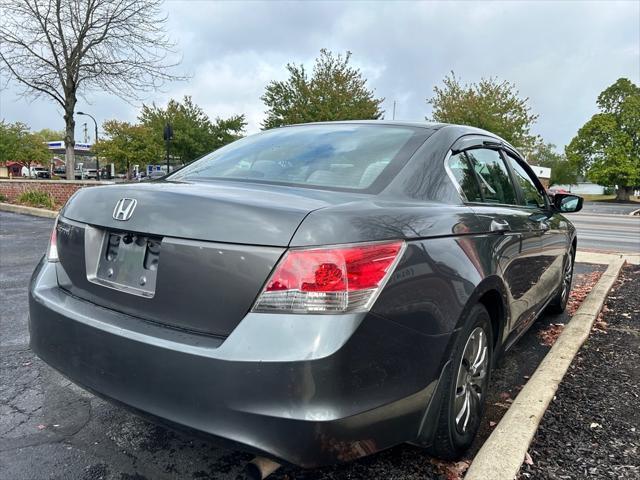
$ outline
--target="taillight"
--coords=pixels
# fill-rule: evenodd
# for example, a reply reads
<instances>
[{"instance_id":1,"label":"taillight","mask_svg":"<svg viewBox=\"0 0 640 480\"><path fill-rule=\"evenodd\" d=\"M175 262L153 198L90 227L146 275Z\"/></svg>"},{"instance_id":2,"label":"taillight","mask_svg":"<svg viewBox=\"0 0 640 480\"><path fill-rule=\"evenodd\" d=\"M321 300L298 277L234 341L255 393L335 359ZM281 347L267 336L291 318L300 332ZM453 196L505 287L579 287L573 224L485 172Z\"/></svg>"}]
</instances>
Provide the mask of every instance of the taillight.
<instances>
[{"instance_id":1,"label":"taillight","mask_svg":"<svg viewBox=\"0 0 640 480\"><path fill-rule=\"evenodd\" d=\"M47 251L47 261L51 262L55 262L59 261L57 245L57 232L58 218L56 217L52 231L50 237L49 245Z\"/></svg>"},{"instance_id":2,"label":"taillight","mask_svg":"<svg viewBox=\"0 0 640 480\"><path fill-rule=\"evenodd\" d=\"M358 244L351 245L289 250L280 261L254 305L253 311L263 312L314 313L339 313L369 310L398 262L405 247L404 241Z\"/></svg>"}]
</instances>

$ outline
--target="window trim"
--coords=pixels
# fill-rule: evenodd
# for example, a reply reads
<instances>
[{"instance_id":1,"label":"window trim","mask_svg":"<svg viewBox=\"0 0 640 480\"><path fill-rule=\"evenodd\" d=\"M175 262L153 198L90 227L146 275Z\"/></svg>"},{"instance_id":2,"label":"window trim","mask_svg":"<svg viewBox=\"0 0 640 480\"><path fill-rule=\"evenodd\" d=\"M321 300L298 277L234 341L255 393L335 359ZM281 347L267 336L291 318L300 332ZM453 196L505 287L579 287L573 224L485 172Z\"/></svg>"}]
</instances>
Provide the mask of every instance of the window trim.
<instances>
[{"instance_id":1,"label":"window trim","mask_svg":"<svg viewBox=\"0 0 640 480\"><path fill-rule=\"evenodd\" d=\"M524 158L515 148L503 141L495 137L488 135L473 133L468 133L456 139L447 152L444 159L444 168L449 178L464 204L477 205L493 205L503 207L520 207L547 211L552 210L552 204L546 190L540 181ZM516 195L520 203L516 204L509 204L487 203L484 200L484 196L480 188L480 194L483 199L482 202L469 201L458 182L449 165L449 161L452 156L458 154L465 153L466 151L481 148L498 151L506 168L509 172L510 178L516 191ZM512 156L517 163L529 174L545 202L545 207L533 207L525 204L523 193L519 184L515 178L515 174L511 166L507 160L507 156ZM477 176L477 172L472 168L479 189L480 183ZM465 154L465 158L468 163L468 158ZM455 148L458 144L461 148Z\"/></svg>"},{"instance_id":2,"label":"window trim","mask_svg":"<svg viewBox=\"0 0 640 480\"><path fill-rule=\"evenodd\" d=\"M444 163L444 167L447 174L459 195L464 204L470 203L460 185L454 175L449 164L450 159L455 155L464 154L464 151L455 152L455 154L453 149L449 149L445 156Z\"/></svg>"},{"instance_id":3,"label":"window trim","mask_svg":"<svg viewBox=\"0 0 640 480\"><path fill-rule=\"evenodd\" d=\"M536 209L545 211L549 210L551 204L546 192L546 190L527 162L515 151L507 148L502 148L501 152L504 162L511 174L515 186L518 193L519 199L523 208ZM509 156L528 174L534 185L542 197L545 204L543 207L527 205L526 201L524 191L515 177L516 174L508 160Z\"/></svg>"},{"instance_id":4,"label":"window trim","mask_svg":"<svg viewBox=\"0 0 640 480\"><path fill-rule=\"evenodd\" d=\"M462 200L465 205L491 206L512 208L524 206L519 203L514 204L486 202L483 195L481 185L477 173L470 163L466 152L470 150L481 149L492 150L497 152L507 171L510 179L513 185L514 191L518 201L522 202L519 187L514 179L512 170L502 153L503 147L496 139L486 136L478 136L477 143L470 139L469 145L462 149L458 149L454 148L456 144L467 139L463 136L456 140L445 156L444 165L446 172ZM482 201L478 202L469 200L454 175L449 165L449 161L452 155L463 154L466 162L473 173Z\"/></svg>"}]
</instances>

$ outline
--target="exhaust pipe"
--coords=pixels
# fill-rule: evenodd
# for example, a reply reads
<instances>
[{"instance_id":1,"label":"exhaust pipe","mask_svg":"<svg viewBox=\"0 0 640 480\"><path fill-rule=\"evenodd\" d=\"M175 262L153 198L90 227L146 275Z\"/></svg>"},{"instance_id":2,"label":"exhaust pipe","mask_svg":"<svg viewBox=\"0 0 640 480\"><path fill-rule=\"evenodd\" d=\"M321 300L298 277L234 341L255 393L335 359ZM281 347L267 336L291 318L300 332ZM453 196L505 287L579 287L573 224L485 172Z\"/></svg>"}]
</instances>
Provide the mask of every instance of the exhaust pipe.
<instances>
[{"instance_id":1,"label":"exhaust pipe","mask_svg":"<svg viewBox=\"0 0 640 480\"><path fill-rule=\"evenodd\" d=\"M255 457L252 461L247 464L245 468L246 477L251 480L263 480L278 469L281 465L278 463L266 458L262 457Z\"/></svg>"}]
</instances>

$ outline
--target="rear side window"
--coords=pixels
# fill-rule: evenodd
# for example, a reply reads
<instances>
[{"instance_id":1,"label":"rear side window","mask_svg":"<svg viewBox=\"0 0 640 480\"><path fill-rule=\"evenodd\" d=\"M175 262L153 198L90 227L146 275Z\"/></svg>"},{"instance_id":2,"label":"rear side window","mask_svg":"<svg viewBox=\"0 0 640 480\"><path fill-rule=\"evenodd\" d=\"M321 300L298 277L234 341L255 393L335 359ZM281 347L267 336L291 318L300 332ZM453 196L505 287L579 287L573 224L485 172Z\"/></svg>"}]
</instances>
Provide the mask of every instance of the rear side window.
<instances>
[{"instance_id":1,"label":"rear side window","mask_svg":"<svg viewBox=\"0 0 640 480\"><path fill-rule=\"evenodd\" d=\"M471 202L481 202L482 200L478 183L465 153L459 153L449 158L448 165L451 172L467 200Z\"/></svg>"},{"instance_id":2,"label":"rear side window","mask_svg":"<svg viewBox=\"0 0 640 480\"><path fill-rule=\"evenodd\" d=\"M523 194L523 198L526 206L532 207L545 208L546 206L544 198L540 191L538 189L534 181L521 165L511 156L507 154L507 159L515 175L515 178L519 185Z\"/></svg>"},{"instance_id":3,"label":"rear side window","mask_svg":"<svg viewBox=\"0 0 640 480\"><path fill-rule=\"evenodd\" d=\"M400 126L352 124L318 124L273 129L239 140L206 156L172 175L171 180L221 179L253 181L265 183L279 183L298 186L317 186L332 189L367 190L380 178L384 176L389 180L404 164L417 148L432 132L426 129Z\"/></svg>"},{"instance_id":4,"label":"rear side window","mask_svg":"<svg viewBox=\"0 0 640 480\"><path fill-rule=\"evenodd\" d=\"M481 148L477 149L472 149L465 152L470 164L477 174L480 185L480 190L483 201L487 203L505 204L514 205L518 204L515 189L508 171L499 152L495 150Z\"/></svg>"}]
</instances>

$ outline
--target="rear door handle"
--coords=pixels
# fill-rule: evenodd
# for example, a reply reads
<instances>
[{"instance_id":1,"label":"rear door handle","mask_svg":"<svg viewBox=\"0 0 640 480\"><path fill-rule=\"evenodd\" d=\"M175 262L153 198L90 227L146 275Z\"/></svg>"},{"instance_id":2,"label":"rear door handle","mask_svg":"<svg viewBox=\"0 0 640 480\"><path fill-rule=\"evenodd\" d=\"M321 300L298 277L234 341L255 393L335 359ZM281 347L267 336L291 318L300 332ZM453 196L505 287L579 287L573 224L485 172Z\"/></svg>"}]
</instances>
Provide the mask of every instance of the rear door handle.
<instances>
[{"instance_id":1,"label":"rear door handle","mask_svg":"<svg viewBox=\"0 0 640 480\"><path fill-rule=\"evenodd\" d=\"M491 221L490 228L491 232L507 232L511 231L510 225L509 224L506 220L502 219L494 219Z\"/></svg>"}]
</instances>

